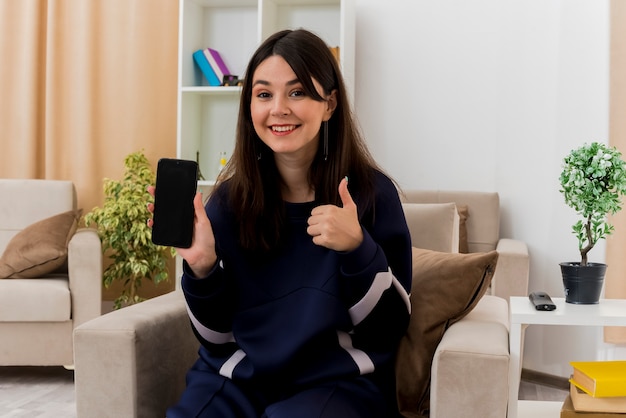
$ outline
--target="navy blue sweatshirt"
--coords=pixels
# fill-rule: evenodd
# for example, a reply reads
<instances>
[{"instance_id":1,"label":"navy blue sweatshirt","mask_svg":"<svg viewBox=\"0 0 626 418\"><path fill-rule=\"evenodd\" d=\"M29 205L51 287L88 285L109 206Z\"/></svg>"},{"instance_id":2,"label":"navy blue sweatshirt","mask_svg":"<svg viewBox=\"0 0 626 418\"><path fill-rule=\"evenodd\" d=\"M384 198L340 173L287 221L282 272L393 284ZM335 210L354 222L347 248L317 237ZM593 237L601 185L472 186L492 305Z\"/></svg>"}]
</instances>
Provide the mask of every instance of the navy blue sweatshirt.
<instances>
[{"instance_id":1,"label":"navy blue sweatshirt","mask_svg":"<svg viewBox=\"0 0 626 418\"><path fill-rule=\"evenodd\" d=\"M193 328L202 345L201 355L212 369L236 382L258 384L265 381L282 382L288 387L307 386L326 381L373 374L383 369L391 377L397 345L407 326L410 313L409 294L411 283L411 245L408 229L396 188L386 176L377 172L376 185L375 213L361 215L364 240L359 247L349 252L337 252L314 244L306 231L308 218L316 203L285 204L289 228L288 241L277 253L262 259L251 259L238 243L238 226L227 203L225 188L218 188L205 207L214 232L218 262L207 278L194 279L185 263L182 283ZM358 196L353 196L358 208Z\"/></svg>"}]
</instances>

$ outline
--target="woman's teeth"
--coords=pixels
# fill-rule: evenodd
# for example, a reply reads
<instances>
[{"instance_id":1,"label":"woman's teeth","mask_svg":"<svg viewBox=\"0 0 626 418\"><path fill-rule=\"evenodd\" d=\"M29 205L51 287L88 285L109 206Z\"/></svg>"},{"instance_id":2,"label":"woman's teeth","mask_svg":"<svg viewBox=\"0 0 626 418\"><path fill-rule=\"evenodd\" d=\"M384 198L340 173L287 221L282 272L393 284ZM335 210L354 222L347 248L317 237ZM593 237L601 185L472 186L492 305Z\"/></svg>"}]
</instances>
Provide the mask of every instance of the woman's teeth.
<instances>
[{"instance_id":1,"label":"woman's teeth","mask_svg":"<svg viewBox=\"0 0 626 418\"><path fill-rule=\"evenodd\" d=\"M291 125L289 126L272 126L272 130L278 132L285 132L290 131L295 129L296 127L295 125Z\"/></svg>"}]
</instances>

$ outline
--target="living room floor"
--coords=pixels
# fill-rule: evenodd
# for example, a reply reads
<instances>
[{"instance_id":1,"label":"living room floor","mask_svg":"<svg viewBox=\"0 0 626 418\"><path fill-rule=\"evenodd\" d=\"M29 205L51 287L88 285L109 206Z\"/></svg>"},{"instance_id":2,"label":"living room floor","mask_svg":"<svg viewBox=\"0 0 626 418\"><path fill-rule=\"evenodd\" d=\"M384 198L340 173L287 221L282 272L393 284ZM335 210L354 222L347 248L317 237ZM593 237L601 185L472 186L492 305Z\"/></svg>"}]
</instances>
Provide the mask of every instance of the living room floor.
<instances>
[{"instance_id":1,"label":"living room floor","mask_svg":"<svg viewBox=\"0 0 626 418\"><path fill-rule=\"evenodd\" d=\"M0 367L0 417L59 418L76 418L73 372L60 367L28 367L16 366L14 367ZM519 395L519 399L528 400L563 401L568 394L567 390L522 379Z\"/></svg>"}]
</instances>

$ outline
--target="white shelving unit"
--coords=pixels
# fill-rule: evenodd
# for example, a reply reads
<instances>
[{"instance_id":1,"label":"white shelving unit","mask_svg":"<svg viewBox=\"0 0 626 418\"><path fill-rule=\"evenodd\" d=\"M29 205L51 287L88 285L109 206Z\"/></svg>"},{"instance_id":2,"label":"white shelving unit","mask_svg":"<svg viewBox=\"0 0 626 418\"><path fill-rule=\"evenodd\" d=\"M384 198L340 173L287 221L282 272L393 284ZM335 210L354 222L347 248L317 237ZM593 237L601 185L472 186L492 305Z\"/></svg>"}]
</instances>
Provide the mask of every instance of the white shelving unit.
<instances>
[{"instance_id":1,"label":"white shelving unit","mask_svg":"<svg viewBox=\"0 0 626 418\"><path fill-rule=\"evenodd\" d=\"M218 50L233 74L243 77L248 60L259 44L277 30L303 28L313 31L322 37L329 46L339 46L341 67L352 102L354 87L354 61L355 41L354 0L180 0L179 13L179 54L177 158L195 160L198 152L201 171L206 179L205 185L211 184L217 174L220 152L225 152L229 158L234 148L236 123L239 105L240 87L210 87L194 63L192 55L195 51L209 47Z\"/></svg>"}]
</instances>

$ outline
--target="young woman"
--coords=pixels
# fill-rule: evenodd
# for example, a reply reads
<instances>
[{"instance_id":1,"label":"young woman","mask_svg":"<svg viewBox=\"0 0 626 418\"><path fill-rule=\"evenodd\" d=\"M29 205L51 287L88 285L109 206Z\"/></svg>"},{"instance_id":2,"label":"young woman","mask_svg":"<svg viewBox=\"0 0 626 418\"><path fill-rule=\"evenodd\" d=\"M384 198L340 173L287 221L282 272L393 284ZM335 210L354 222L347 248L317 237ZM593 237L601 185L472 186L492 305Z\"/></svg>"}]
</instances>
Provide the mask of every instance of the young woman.
<instances>
[{"instance_id":1,"label":"young woman","mask_svg":"<svg viewBox=\"0 0 626 418\"><path fill-rule=\"evenodd\" d=\"M184 260L182 282L192 326L201 344L199 358L188 374L186 389L178 404L168 409L168 418L212 417L227 418L388 417L397 414L393 368L397 345L407 326L410 312L411 257L410 238L396 188L375 164L357 130L338 65L323 40L306 30L287 30L272 35L255 52L247 68L241 99L234 154L221 174L205 208L199 194L194 201L196 215L192 247L177 250Z\"/></svg>"}]
</instances>

